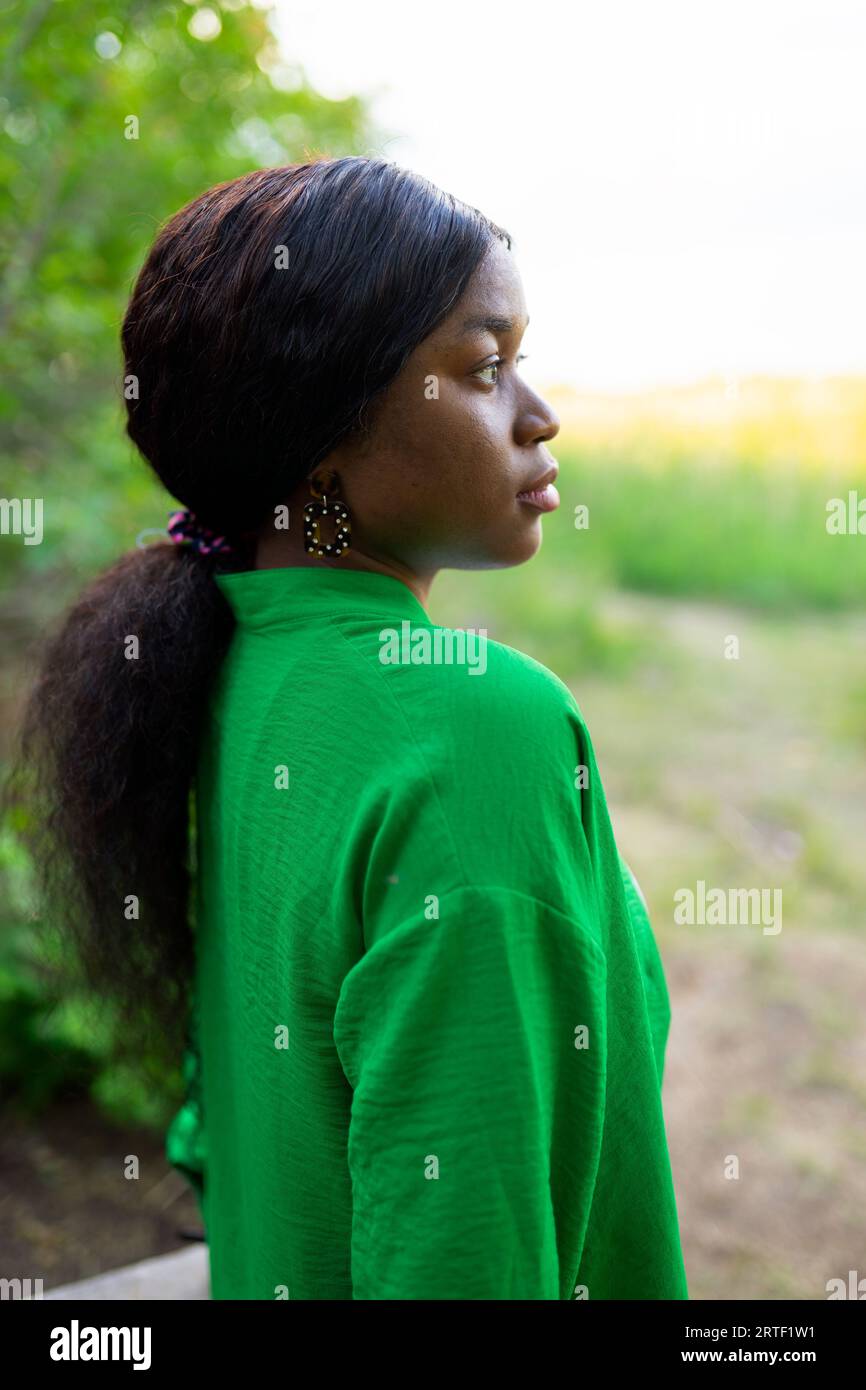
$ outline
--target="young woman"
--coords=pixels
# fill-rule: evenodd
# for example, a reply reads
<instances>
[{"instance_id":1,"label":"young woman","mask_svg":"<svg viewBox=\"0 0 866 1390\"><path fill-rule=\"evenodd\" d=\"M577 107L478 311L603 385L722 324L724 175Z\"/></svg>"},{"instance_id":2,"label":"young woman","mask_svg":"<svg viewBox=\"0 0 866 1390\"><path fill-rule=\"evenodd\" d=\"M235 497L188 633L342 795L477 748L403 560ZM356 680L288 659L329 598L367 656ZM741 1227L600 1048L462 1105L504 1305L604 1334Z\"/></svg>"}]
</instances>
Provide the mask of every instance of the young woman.
<instances>
[{"instance_id":1,"label":"young woman","mask_svg":"<svg viewBox=\"0 0 866 1390\"><path fill-rule=\"evenodd\" d=\"M522 565L539 549L543 515L556 507L555 416L517 369L528 315L507 232L414 174L381 160L344 158L255 172L202 194L161 229L137 281L123 326L129 435L182 508L171 515L166 542L133 550L89 588L50 648L26 718L26 748L47 840L39 857L55 914L78 943L93 985L186 1046L187 1100L168 1131L168 1159L196 1185L209 1246L215 1299L687 1299L660 1091L670 1013L662 967L639 891L617 849L589 736L571 692L541 664L484 636L439 628L426 609L437 571Z\"/></svg>"}]
</instances>

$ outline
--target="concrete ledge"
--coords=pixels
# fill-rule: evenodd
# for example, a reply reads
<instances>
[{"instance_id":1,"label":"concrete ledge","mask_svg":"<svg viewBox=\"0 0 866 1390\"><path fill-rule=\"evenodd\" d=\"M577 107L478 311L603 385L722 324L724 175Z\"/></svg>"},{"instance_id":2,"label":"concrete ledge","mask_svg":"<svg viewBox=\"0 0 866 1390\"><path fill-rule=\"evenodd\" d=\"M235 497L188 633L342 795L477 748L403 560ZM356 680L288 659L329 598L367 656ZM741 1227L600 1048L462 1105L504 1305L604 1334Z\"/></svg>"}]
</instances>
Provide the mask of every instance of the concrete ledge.
<instances>
[{"instance_id":1,"label":"concrete ledge","mask_svg":"<svg viewBox=\"0 0 866 1390\"><path fill-rule=\"evenodd\" d=\"M192 1246L167 1255L150 1259L72 1284L68 1284L45 1292L44 1300L206 1300L210 1298L208 1251L205 1242L197 1242Z\"/></svg>"}]
</instances>

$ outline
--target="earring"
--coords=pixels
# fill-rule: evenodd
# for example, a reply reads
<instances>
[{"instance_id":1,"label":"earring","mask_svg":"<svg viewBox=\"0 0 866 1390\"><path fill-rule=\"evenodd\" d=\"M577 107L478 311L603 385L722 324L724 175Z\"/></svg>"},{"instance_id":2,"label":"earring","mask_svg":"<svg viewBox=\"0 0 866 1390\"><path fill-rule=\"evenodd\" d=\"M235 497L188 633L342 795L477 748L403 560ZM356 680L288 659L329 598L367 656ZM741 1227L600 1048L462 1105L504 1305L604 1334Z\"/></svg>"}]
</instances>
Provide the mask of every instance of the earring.
<instances>
[{"instance_id":1,"label":"earring","mask_svg":"<svg viewBox=\"0 0 866 1390\"><path fill-rule=\"evenodd\" d=\"M336 495L339 476L331 469L310 478L310 491L315 501L308 502L304 509L305 519L304 528L305 548L308 553L315 553L320 556L331 555L337 557L350 548L351 520L347 505ZM323 544L321 538L320 519L333 515L336 529L333 543Z\"/></svg>"}]
</instances>

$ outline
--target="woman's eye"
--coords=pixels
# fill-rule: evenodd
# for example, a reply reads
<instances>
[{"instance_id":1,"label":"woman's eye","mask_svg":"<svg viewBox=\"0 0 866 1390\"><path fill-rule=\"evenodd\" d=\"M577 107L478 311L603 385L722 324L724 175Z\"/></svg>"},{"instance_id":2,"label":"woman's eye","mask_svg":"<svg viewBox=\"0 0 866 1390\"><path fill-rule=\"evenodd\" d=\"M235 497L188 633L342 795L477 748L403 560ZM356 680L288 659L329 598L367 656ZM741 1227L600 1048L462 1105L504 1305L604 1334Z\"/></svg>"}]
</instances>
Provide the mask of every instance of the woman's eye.
<instances>
[{"instance_id":1,"label":"woman's eye","mask_svg":"<svg viewBox=\"0 0 866 1390\"><path fill-rule=\"evenodd\" d=\"M494 362L488 364L478 369L473 374L484 379L490 384L497 384L499 368L503 365L503 359L499 358ZM527 354L519 353L515 357L515 364L518 364L526 358ZM492 377L484 377L483 373L493 373Z\"/></svg>"}]
</instances>

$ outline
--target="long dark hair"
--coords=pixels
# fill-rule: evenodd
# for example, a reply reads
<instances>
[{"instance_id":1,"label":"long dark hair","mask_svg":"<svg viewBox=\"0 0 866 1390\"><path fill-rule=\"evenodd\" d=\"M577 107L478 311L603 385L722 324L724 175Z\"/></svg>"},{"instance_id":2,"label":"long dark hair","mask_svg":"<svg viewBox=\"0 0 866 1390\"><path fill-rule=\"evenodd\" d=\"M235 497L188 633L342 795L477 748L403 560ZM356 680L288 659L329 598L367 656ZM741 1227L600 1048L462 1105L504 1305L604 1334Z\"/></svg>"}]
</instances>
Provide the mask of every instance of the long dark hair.
<instances>
[{"instance_id":1,"label":"long dark hair","mask_svg":"<svg viewBox=\"0 0 866 1390\"><path fill-rule=\"evenodd\" d=\"M348 434L369 428L370 409L416 347L453 308L493 240L510 241L505 230L419 176L384 160L349 157L259 170L212 188L175 214L159 231L134 287L122 327L127 432L173 497L234 543L238 559L226 561L165 542L129 551L88 587L48 642L23 720L14 796L25 801L44 921L68 943L88 991L123 1011L125 1042L177 1055L183 1046L195 956L189 891L194 865L189 806L205 702L231 637L233 619L213 577L216 566L251 564L250 538L284 497ZM137 639L137 659L127 659L130 636Z\"/></svg>"}]
</instances>

